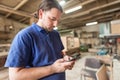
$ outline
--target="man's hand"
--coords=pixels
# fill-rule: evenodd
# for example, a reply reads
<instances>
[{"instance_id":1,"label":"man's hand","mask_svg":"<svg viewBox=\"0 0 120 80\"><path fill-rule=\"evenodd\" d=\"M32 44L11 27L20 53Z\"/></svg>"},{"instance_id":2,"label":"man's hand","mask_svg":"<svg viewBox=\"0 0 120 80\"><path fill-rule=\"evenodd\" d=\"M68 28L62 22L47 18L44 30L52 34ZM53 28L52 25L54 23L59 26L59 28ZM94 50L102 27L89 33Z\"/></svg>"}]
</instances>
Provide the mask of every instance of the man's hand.
<instances>
[{"instance_id":1,"label":"man's hand","mask_svg":"<svg viewBox=\"0 0 120 80\"><path fill-rule=\"evenodd\" d=\"M65 58L59 59L54 62L51 67L52 67L52 69L54 72L55 73L63 72L68 69L71 70L72 69L75 62L76 61L68 61L69 59L70 58L66 56L66 60Z\"/></svg>"}]
</instances>

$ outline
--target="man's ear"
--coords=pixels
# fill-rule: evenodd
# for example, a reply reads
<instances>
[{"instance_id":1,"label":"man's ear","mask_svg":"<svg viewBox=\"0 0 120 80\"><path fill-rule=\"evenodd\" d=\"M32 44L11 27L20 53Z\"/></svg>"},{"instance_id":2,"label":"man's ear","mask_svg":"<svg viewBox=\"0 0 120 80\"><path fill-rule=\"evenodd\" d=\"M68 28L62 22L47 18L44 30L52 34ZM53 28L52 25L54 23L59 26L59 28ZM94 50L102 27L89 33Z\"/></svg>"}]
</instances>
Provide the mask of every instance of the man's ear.
<instances>
[{"instance_id":1,"label":"man's ear","mask_svg":"<svg viewBox=\"0 0 120 80\"><path fill-rule=\"evenodd\" d=\"M43 11L44 12L41 8L39 11L39 13L38 17L41 19L43 15Z\"/></svg>"}]
</instances>

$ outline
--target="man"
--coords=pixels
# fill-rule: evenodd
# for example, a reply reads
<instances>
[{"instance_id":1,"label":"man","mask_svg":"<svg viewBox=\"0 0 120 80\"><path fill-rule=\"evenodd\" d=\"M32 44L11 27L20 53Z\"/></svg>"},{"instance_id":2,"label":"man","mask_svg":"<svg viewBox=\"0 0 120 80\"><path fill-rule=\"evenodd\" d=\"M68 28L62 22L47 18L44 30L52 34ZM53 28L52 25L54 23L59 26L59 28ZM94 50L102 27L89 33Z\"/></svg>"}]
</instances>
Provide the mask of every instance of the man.
<instances>
[{"instance_id":1,"label":"man","mask_svg":"<svg viewBox=\"0 0 120 80\"><path fill-rule=\"evenodd\" d=\"M39 18L37 23L35 23L19 32L15 37L11 45L11 46L6 62L5 67L9 67L9 80L65 80L65 70L69 69L73 69L72 68L74 64L74 61L68 61L69 57L67 56L63 58L61 53L63 53L62 51L64 48L61 41L60 37L57 31L53 30L54 27L57 26L58 23L62 13L62 9L61 7L56 0L43 0L38 10L38 16Z\"/></svg>"}]
</instances>

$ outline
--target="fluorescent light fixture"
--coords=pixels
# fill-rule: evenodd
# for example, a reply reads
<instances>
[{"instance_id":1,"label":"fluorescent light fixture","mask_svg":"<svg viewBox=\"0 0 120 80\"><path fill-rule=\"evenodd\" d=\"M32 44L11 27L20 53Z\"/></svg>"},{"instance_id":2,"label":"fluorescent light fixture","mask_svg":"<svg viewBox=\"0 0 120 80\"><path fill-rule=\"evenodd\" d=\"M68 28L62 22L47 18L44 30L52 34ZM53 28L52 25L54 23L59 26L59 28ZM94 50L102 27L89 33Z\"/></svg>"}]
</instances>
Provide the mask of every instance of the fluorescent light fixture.
<instances>
[{"instance_id":1,"label":"fluorescent light fixture","mask_svg":"<svg viewBox=\"0 0 120 80\"><path fill-rule=\"evenodd\" d=\"M99 22L93 22L89 23L86 23L86 26L93 25L97 24Z\"/></svg>"},{"instance_id":2,"label":"fluorescent light fixture","mask_svg":"<svg viewBox=\"0 0 120 80\"><path fill-rule=\"evenodd\" d=\"M65 11L66 14L69 13L76 11L82 8L82 6L79 6L75 7Z\"/></svg>"},{"instance_id":3,"label":"fluorescent light fixture","mask_svg":"<svg viewBox=\"0 0 120 80\"><path fill-rule=\"evenodd\" d=\"M65 4L65 0L62 0L58 3L62 6L66 5Z\"/></svg>"},{"instance_id":4,"label":"fluorescent light fixture","mask_svg":"<svg viewBox=\"0 0 120 80\"><path fill-rule=\"evenodd\" d=\"M54 30L57 30L58 28L59 27L54 27Z\"/></svg>"}]
</instances>

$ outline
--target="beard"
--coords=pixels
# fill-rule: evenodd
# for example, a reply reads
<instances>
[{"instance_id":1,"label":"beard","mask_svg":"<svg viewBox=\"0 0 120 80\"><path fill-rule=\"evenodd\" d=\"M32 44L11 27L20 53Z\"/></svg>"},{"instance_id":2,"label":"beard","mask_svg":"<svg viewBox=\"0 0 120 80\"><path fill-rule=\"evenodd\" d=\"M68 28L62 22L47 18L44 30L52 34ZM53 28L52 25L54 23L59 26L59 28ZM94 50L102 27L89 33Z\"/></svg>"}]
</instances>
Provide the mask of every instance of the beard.
<instances>
[{"instance_id":1,"label":"beard","mask_svg":"<svg viewBox=\"0 0 120 80\"><path fill-rule=\"evenodd\" d=\"M47 26L43 25L42 28L46 30L45 31L49 32L53 31L54 26L50 27L52 26Z\"/></svg>"}]
</instances>

